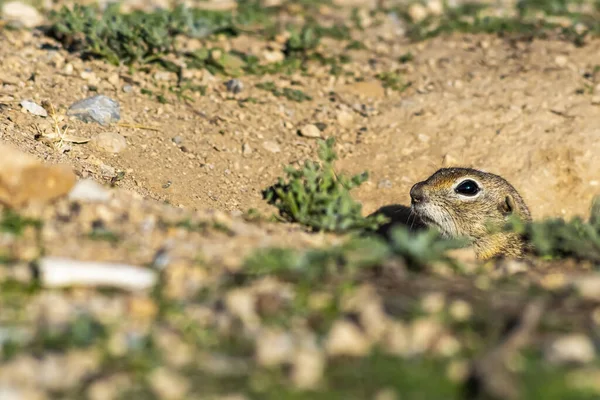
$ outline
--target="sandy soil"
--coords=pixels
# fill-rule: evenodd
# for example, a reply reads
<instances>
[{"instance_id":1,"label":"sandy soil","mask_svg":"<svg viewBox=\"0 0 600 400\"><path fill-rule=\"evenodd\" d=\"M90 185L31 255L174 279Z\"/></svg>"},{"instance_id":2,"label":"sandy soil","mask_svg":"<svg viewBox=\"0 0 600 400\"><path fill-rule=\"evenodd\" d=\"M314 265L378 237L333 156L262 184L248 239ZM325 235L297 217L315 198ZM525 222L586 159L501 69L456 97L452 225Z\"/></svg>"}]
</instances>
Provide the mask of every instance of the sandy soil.
<instances>
[{"instance_id":1,"label":"sandy soil","mask_svg":"<svg viewBox=\"0 0 600 400\"><path fill-rule=\"evenodd\" d=\"M98 61L83 61L61 49L56 43L36 33L1 31L0 66L0 139L50 162L64 162L74 166L78 174L106 182L118 171L126 172L118 186L134 190L147 197L194 209L214 208L228 211L267 210L260 191L282 174L282 166L316 157L316 141L298 135L298 129L308 123L325 123L324 136L335 136L340 157L337 167L342 172L368 171L371 179L355 192L367 214L388 204L408 204L410 186L443 166L470 166L503 175L523 194L535 217L587 214L591 198L600 193L600 118L594 95L594 68L600 46L600 40L593 40L583 48L557 41L514 42L494 36L461 35L442 37L418 44L383 43L375 50L351 50L353 61L343 68L362 78L362 83L349 76L334 78L327 73L327 67L314 66L308 75L243 76L244 91L236 96L226 91L224 78L195 71L197 78L208 86L206 96L195 95L192 102L179 101L175 96L167 94L168 104L161 104L155 97L140 93L143 87L156 91L175 83L175 76L160 71L134 72ZM69 121L69 132L89 138L103 131L115 131L125 136L129 147L117 155L103 153L90 144L71 144L71 150L64 154L33 138L38 130L52 130L51 121L21 111L20 100L51 101L61 115L72 102L98 93L105 94L120 101L122 122L157 128L150 130ZM280 87L293 85L312 96L312 101L293 102L254 87L257 82L273 80ZM399 70L410 87L402 93L383 88L375 76L380 70ZM396 58L410 51L415 59L402 65ZM324 41L334 52L339 43ZM122 91L127 84L134 88L130 93ZM251 96L258 102L239 102ZM273 143L281 151L273 152Z\"/></svg>"}]
</instances>

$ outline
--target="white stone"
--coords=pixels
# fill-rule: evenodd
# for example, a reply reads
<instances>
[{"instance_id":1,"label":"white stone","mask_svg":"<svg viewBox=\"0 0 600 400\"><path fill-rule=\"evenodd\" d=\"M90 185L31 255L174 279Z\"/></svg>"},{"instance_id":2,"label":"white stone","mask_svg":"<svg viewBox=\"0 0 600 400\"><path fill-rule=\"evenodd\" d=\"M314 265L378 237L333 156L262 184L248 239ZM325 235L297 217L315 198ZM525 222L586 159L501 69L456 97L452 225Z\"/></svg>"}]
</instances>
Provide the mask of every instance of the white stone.
<instances>
[{"instance_id":1,"label":"white stone","mask_svg":"<svg viewBox=\"0 0 600 400\"><path fill-rule=\"evenodd\" d=\"M555 364L565 364L569 363L584 364L593 361L595 357L595 350L593 342L586 335L580 334L568 334L555 339L545 350L545 356L548 361Z\"/></svg>"},{"instance_id":2,"label":"white stone","mask_svg":"<svg viewBox=\"0 0 600 400\"><path fill-rule=\"evenodd\" d=\"M43 18L39 12L33 7L18 1L11 1L3 4L2 9L2 18L10 24L19 27L32 28L41 25L43 21Z\"/></svg>"},{"instance_id":3,"label":"white stone","mask_svg":"<svg viewBox=\"0 0 600 400\"><path fill-rule=\"evenodd\" d=\"M91 202L103 202L108 201L110 197L110 193L105 187L91 179L84 179L77 182L74 187L71 191L68 196L70 200L74 201Z\"/></svg>"}]
</instances>

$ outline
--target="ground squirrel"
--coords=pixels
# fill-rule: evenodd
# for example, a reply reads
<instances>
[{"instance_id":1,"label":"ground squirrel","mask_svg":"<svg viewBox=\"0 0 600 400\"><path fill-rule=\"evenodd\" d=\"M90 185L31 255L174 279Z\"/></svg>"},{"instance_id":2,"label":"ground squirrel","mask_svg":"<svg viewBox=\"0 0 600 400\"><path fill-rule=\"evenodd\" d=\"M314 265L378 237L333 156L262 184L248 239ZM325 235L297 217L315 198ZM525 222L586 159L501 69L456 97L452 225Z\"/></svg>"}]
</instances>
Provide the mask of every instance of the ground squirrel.
<instances>
[{"instance_id":1,"label":"ground squirrel","mask_svg":"<svg viewBox=\"0 0 600 400\"><path fill-rule=\"evenodd\" d=\"M513 186L500 176L468 168L443 168L436 172L426 180L415 184L410 190L411 202L411 209L422 221L425 225L438 228L443 236L453 238L462 236L471 239L478 258L485 260L500 256L509 257L522 257L527 246L518 234L507 232L490 233L490 226L500 228L512 213L527 221L531 220L530 212L522 198Z\"/></svg>"}]
</instances>

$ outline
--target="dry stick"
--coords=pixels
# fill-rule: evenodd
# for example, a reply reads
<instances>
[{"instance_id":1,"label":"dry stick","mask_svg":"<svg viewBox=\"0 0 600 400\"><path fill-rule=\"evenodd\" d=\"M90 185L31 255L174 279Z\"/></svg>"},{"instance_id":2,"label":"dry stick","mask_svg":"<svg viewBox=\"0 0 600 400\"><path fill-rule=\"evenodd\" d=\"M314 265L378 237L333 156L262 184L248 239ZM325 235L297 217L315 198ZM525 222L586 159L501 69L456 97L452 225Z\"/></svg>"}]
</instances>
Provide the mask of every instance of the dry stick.
<instances>
[{"instance_id":1,"label":"dry stick","mask_svg":"<svg viewBox=\"0 0 600 400\"><path fill-rule=\"evenodd\" d=\"M117 123L116 125L121 127L138 129L142 129L154 131L161 131L161 129L153 127L143 125L126 123Z\"/></svg>"}]
</instances>

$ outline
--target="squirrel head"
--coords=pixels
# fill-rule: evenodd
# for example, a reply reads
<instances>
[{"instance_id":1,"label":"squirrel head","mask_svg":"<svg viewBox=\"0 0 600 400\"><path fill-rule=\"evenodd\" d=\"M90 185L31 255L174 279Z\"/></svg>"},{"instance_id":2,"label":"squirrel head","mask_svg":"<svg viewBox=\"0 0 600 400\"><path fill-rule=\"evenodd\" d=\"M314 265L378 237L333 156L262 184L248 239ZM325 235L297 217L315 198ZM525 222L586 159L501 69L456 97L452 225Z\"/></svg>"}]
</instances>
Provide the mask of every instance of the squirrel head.
<instances>
[{"instance_id":1,"label":"squirrel head","mask_svg":"<svg viewBox=\"0 0 600 400\"><path fill-rule=\"evenodd\" d=\"M477 240L489 239L490 227L500 228L508 220L509 216L514 214L527 221L531 219L528 208L519 194L513 186L500 176L468 168L443 168L436 172L426 180L415 184L410 190L411 202L411 209L426 225L437 228L444 237L466 237L474 241L477 246Z\"/></svg>"}]
</instances>

